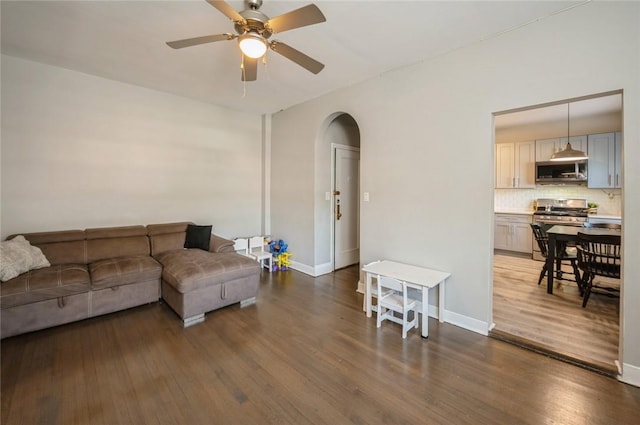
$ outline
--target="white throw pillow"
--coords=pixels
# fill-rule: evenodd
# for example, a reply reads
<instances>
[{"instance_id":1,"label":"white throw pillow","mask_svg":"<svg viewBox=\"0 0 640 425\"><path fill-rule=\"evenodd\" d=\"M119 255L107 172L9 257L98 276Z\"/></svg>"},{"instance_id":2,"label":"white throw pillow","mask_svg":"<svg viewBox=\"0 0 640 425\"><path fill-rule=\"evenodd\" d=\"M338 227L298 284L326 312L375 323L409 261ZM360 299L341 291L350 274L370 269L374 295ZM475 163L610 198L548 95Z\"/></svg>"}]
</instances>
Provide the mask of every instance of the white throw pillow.
<instances>
[{"instance_id":1,"label":"white throw pillow","mask_svg":"<svg viewBox=\"0 0 640 425\"><path fill-rule=\"evenodd\" d=\"M21 274L31 270L50 266L49 262L39 248L31 245L21 234L12 239L0 243L0 280L4 282L14 278Z\"/></svg>"}]
</instances>

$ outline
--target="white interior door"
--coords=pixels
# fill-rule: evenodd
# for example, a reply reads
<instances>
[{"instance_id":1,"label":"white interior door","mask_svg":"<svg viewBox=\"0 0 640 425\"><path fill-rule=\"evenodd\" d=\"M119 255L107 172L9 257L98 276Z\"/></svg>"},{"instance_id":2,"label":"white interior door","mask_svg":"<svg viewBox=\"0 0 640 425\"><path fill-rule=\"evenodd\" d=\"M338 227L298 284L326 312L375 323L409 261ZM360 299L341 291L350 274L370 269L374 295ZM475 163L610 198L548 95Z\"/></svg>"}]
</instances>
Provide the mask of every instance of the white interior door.
<instances>
[{"instance_id":1,"label":"white interior door","mask_svg":"<svg viewBox=\"0 0 640 425\"><path fill-rule=\"evenodd\" d=\"M360 155L358 149L335 147L334 152L335 157L334 200L333 218L334 222L334 269L342 268L359 262L359 167Z\"/></svg>"}]
</instances>

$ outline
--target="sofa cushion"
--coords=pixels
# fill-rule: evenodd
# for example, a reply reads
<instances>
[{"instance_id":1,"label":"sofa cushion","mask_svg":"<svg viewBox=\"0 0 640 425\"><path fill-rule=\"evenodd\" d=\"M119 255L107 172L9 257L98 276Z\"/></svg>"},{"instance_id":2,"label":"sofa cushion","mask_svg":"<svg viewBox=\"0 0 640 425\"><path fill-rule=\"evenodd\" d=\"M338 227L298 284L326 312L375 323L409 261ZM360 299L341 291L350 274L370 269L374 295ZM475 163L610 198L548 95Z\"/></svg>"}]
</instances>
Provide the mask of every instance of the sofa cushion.
<instances>
[{"instance_id":1,"label":"sofa cushion","mask_svg":"<svg viewBox=\"0 0 640 425\"><path fill-rule=\"evenodd\" d=\"M0 243L0 280L4 282L14 278L21 274L31 270L50 266L50 264L39 248L31 245L21 234L12 239Z\"/></svg>"},{"instance_id":2,"label":"sofa cushion","mask_svg":"<svg viewBox=\"0 0 640 425\"><path fill-rule=\"evenodd\" d=\"M188 225L194 223L184 222L177 223L157 224L146 225L151 245L151 254L154 258L158 254L168 251L178 250L184 248L184 244L186 239L186 230Z\"/></svg>"},{"instance_id":3,"label":"sofa cushion","mask_svg":"<svg viewBox=\"0 0 640 425\"><path fill-rule=\"evenodd\" d=\"M137 236L147 236L147 230L145 226L141 225L134 225L132 226L106 227L98 228L89 228L85 230L86 239L90 240L116 238L123 238Z\"/></svg>"},{"instance_id":4,"label":"sofa cushion","mask_svg":"<svg viewBox=\"0 0 640 425\"><path fill-rule=\"evenodd\" d=\"M90 277L86 265L80 264L68 264L66 265L57 265L40 269L28 271L15 278L3 283L0 287L0 305L3 309L15 306L82 293L90 290Z\"/></svg>"},{"instance_id":5,"label":"sofa cushion","mask_svg":"<svg viewBox=\"0 0 640 425\"><path fill-rule=\"evenodd\" d=\"M70 230L66 231L60 231L33 233L23 233L24 237L33 245L39 247L51 265L70 264L87 264L85 233L81 230Z\"/></svg>"},{"instance_id":6,"label":"sofa cushion","mask_svg":"<svg viewBox=\"0 0 640 425\"><path fill-rule=\"evenodd\" d=\"M212 253L198 249L185 249L163 252L155 257L163 266L162 279L181 293L187 293L197 289L260 273L261 269L259 263L252 259L235 253Z\"/></svg>"},{"instance_id":7,"label":"sofa cushion","mask_svg":"<svg viewBox=\"0 0 640 425\"><path fill-rule=\"evenodd\" d=\"M142 256L135 256L114 258L101 260L89 264L89 269L91 277L91 288L98 289L126 285L160 278L162 273L162 266L150 256L140 255Z\"/></svg>"},{"instance_id":8,"label":"sofa cushion","mask_svg":"<svg viewBox=\"0 0 640 425\"><path fill-rule=\"evenodd\" d=\"M85 231L87 242L87 262L92 263L101 260L113 258L145 255L150 256L150 250L149 241L147 235L147 229L143 226L125 226L118 227L87 229Z\"/></svg>"},{"instance_id":9,"label":"sofa cushion","mask_svg":"<svg viewBox=\"0 0 640 425\"><path fill-rule=\"evenodd\" d=\"M210 241L212 233L212 225L198 225L188 224L186 232L186 238L184 246L186 248L196 248L204 250L209 252L210 245Z\"/></svg>"}]
</instances>

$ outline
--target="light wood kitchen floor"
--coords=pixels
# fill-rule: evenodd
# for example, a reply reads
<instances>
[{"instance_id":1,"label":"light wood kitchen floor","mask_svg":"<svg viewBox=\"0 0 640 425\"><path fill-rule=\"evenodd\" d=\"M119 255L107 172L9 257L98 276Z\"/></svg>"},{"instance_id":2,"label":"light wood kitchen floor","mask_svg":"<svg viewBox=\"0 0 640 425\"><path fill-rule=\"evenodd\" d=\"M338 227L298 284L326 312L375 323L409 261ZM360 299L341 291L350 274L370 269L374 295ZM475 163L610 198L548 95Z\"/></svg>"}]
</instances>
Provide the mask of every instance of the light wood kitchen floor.
<instances>
[{"instance_id":1,"label":"light wood kitchen floor","mask_svg":"<svg viewBox=\"0 0 640 425\"><path fill-rule=\"evenodd\" d=\"M619 332L619 298L592 293L586 308L582 308L582 299L574 282L554 280L554 291L552 295L546 293L546 277L538 287L537 283L542 263L525 257L497 251L494 257L493 316L495 325L491 335L550 355L568 361L612 375L618 374L615 362L618 358ZM617 281L609 280L610 285L618 285Z\"/></svg>"}]
</instances>

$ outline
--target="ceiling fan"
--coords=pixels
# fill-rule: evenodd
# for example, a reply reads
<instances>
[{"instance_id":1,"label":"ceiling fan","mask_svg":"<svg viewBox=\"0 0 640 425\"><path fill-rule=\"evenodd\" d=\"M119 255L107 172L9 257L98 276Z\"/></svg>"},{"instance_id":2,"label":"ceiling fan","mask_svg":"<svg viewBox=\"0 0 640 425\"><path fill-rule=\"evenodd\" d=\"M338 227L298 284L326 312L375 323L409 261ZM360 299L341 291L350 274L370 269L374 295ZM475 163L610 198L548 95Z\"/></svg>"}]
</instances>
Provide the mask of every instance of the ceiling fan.
<instances>
[{"instance_id":1,"label":"ceiling fan","mask_svg":"<svg viewBox=\"0 0 640 425\"><path fill-rule=\"evenodd\" d=\"M211 5L232 20L237 34L227 33L197 37L167 42L168 46L176 49L214 42L238 39L238 43L243 56L241 81L255 81L257 77L257 64L259 59L264 56L268 48L292 61L316 75L324 68L323 64L284 43L275 40L267 41L274 34L326 21L325 17L317 6L311 4L286 13L271 19L259 10L264 0L247 0L248 9L238 12L223 0L205 0Z\"/></svg>"}]
</instances>

